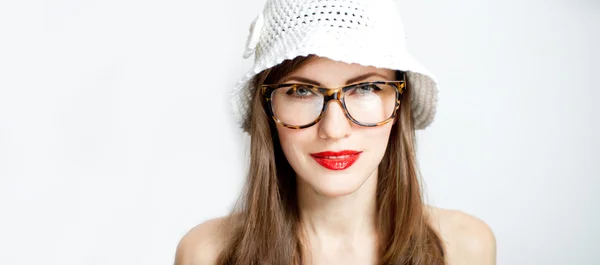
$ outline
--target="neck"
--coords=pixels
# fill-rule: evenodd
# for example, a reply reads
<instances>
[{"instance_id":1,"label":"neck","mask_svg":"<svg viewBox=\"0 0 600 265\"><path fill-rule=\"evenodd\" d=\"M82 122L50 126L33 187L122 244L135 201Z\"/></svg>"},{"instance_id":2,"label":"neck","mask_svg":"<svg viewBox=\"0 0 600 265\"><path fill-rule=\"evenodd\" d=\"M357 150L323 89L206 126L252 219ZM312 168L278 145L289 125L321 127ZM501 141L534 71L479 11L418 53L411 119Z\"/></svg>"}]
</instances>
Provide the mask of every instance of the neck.
<instances>
[{"instance_id":1,"label":"neck","mask_svg":"<svg viewBox=\"0 0 600 265\"><path fill-rule=\"evenodd\" d=\"M298 183L298 202L301 228L310 241L316 241L322 244L326 244L340 242L352 242L365 241L370 238L375 238L376 232L375 226L376 214L376 199L377 177L377 169L368 178L359 189L352 193L336 197L327 197L319 194L307 184L299 180Z\"/></svg>"}]
</instances>

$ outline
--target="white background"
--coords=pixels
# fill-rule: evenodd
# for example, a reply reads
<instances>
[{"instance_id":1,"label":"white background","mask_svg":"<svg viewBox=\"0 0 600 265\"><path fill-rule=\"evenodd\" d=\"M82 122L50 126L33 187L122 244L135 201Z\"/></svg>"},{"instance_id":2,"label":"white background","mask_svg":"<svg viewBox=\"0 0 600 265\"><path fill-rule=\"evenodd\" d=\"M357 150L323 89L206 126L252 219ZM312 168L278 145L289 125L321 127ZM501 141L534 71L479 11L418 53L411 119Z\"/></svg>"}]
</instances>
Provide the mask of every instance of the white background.
<instances>
[{"instance_id":1,"label":"white background","mask_svg":"<svg viewBox=\"0 0 600 265\"><path fill-rule=\"evenodd\" d=\"M263 0L212 1L70 0L41 1L1 0L0 5L0 264L151 264L172 264L176 244L187 230L206 219L226 214L237 197L244 172L247 147L245 138L234 123L228 104L230 89L251 64L241 59L250 22L262 7ZM419 157L430 203L441 207L459 209L485 220L496 233L498 248L498 264L600 264L600 117L600 79L600 2L595 0L559 1L402 0L401 5L411 52L440 79L439 112L432 126L419 134Z\"/></svg>"}]
</instances>

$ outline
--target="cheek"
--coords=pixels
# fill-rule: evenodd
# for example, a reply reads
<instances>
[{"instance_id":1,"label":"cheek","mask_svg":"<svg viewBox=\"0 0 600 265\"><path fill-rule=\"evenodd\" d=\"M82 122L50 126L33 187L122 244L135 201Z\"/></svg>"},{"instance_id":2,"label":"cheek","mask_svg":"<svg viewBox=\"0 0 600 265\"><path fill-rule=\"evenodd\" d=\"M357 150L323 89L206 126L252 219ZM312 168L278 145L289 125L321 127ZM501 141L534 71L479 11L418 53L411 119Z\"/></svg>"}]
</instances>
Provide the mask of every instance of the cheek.
<instances>
[{"instance_id":1,"label":"cheek","mask_svg":"<svg viewBox=\"0 0 600 265\"><path fill-rule=\"evenodd\" d=\"M364 148L367 152L361 164L363 169L367 172L370 172L376 168L377 168L384 156L389 142L390 134L391 130L391 126L384 125L384 126L373 128L365 128L364 130L360 130L358 134L360 133L360 146Z\"/></svg>"},{"instance_id":2,"label":"cheek","mask_svg":"<svg viewBox=\"0 0 600 265\"><path fill-rule=\"evenodd\" d=\"M309 128L298 130L286 128L278 125L277 128L279 139L283 151L286 157L291 164L294 164L294 161L300 159L305 151L309 150L309 145L314 142L314 136L317 133L312 131L314 126Z\"/></svg>"},{"instance_id":3,"label":"cheek","mask_svg":"<svg viewBox=\"0 0 600 265\"><path fill-rule=\"evenodd\" d=\"M383 126L374 128L366 128L360 132L362 140L364 144L372 149L381 149L385 150L387 146L391 131L392 125L393 124L389 123Z\"/></svg>"}]
</instances>

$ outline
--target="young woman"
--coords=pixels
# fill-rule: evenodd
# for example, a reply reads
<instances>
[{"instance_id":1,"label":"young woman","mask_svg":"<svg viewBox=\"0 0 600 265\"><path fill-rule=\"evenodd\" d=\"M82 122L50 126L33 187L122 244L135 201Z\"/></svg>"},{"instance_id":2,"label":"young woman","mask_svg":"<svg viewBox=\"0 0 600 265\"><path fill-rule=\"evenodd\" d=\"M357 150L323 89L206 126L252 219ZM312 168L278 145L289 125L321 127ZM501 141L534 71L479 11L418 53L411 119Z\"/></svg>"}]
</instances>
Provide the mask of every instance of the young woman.
<instances>
[{"instance_id":1,"label":"young woman","mask_svg":"<svg viewBox=\"0 0 600 265\"><path fill-rule=\"evenodd\" d=\"M459 211L439 209L425 205L422 199L415 150L415 130L425 128L432 122L435 112L437 86L433 76L406 51L402 24L393 0L268 0L265 8L252 24L245 56L255 55L255 65L234 91L234 104L244 130L251 135L251 160L245 191L240 204L231 215L207 221L191 229L178 244L175 265L318 264L466 264L495 265L495 238L489 227L481 220Z\"/></svg>"}]
</instances>

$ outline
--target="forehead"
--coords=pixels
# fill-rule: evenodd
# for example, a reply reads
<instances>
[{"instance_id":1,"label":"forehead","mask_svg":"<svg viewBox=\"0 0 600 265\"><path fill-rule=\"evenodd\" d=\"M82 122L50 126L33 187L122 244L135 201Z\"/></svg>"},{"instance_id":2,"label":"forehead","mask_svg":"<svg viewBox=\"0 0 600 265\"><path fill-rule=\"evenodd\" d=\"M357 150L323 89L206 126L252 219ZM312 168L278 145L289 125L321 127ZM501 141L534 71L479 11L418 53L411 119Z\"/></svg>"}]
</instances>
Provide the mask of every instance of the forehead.
<instances>
[{"instance_id":1,"label":"forehead","mask_svg":"<svg viewBox=\"0 0 600 265\"><path fill-rule=\"evenodd\" d=\"M382 79L382 76L389 80L395 79L395 71L388 69L356 64L350 64L323 57L312 57L306 64L284 76L284 80L290 77L298 77L307 78L328 86L336 86L345 84L347 80L350 80L358 76L364 75L368 73L374 73L379 74L364 80L377 79Z\"/></svg>"}]
</instances>

